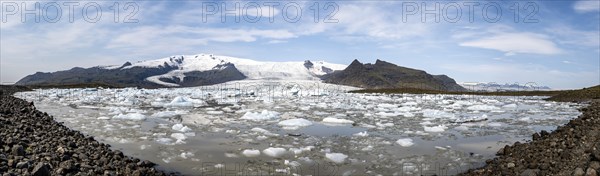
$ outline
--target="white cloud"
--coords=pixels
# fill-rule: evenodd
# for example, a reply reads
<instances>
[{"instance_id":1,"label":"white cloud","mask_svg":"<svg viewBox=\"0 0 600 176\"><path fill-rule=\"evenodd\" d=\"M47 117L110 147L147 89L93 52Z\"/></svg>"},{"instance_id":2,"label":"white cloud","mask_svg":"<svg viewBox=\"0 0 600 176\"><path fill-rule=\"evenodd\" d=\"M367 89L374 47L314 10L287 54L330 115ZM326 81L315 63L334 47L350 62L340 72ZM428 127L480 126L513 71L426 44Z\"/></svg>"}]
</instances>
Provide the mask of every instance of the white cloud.
<instances>
[{"instance_id":1,"label":"white cloud","mask_svg":"<svg viewBox=\"0 0 600 176\"><path fill-rule=\"evenodd\" d=\"M582 30L578 30L566 25L560 25L550 28L546 29L547 32L551 34L553 39L557 40L559 44L571 45L584 46L596 48L600 47L600 32L597 30L586 31Z\"/></svg>"},{"instance_id":2,"label":"white cloud","mask_svg":"<svg viewBox=\"0 0 600 176\"><path fill-rule=\"evenodd\" d=\"M600 1L598 0L581 0L574 3L573 7L576 12L582 13L589 12L600 11Z\"/></svg>"},{"instance_id":3,"label":"white cloud","mask_svg":"<svg viewBox=\"0 0 600 176\"><path fill-rule=\"evenodd\" d=\"M283 43L287 43L287 41L283 40L272 40L267 43L269 44L276 44Z\"/></svg>"},{"instance_id":4,"label":"white cloud","mask_svg":"<svg viewBox=\"0 0 600 176\"><path fill-rule=\"evenodd\" d=\"M523 33L504 33L492 34L493 36L463 42L459 43L460 46L475 47L480 48L491 49L500 51L508 53L517 53L540 54L545 54L549 55L562 53L563 51L559 48L551 41L545 35L530 33Z\"/></svg>"},{"instance_id":5,"label":"white cloud","mask_svg":"<svg viewBox=\"0 0 600 176\"><path fill-rule=\"evenodd\" d=\"M248 29L214 28L193 27L185 26L168 26L164 27L150 26L144 26L133 29L126 33L118 35L108 44L107 48L138 47L150 47L158 45L167 47L175 45L176 43L177 47L188 46L206 45L210 42L252 42L262 38L263 39L273 39L278 40L296 38L296 35L286 30L270 30Z\"/></svg>"},{"instance_id":6,"label":"white cloud","mask_svg":"<svg viewBox=\"0 0 600 176\"><path fill-rule=\"evenodd\" d=\"M353 4L341 5L339 13L335 15L338 18L341 31L348 35L364 35L381 39L386 39L390 40L403 39L408 37L423 36L429 32L429 27L435 26L435 24L425 24L427 23L409 21L405 23L402 21L401 16L396 14L397 12L384 9L385 4L363 3L365 4Z\"/></svg>"}]
</instances>

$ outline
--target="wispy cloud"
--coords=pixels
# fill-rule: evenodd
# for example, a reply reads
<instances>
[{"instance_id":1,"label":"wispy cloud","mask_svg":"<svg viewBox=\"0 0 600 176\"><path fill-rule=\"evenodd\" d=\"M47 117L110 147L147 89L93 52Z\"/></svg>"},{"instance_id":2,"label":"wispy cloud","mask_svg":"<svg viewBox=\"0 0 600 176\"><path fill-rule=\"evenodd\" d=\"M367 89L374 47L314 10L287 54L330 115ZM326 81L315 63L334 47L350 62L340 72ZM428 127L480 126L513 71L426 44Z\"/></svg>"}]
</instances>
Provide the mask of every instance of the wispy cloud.
<instances>
[{"instance_id":1,"label":"wispy cloud","mask_svg":"<svg viewBox=\"0 0 600 176\"><path fill-rule=\"evenodd\" d=\"M552 35L552 36L558 43L568 45L584 46L596 48L600 47L600 31L596 30L588 30L590 31L582 30L578 30L566 25L560 25L546 29L546 31Z\"/></svg>"},{"instance_id":2,"label":"wispy cloud","mask_svg":"<svg viewBox=\"0 0 600 176\"><path fill-rule=\"evenodd\" d=\"M142 26L144 27L139 27L117 36L107 45L107 48L140 47L147 47L158 46L160 47L177 45L178 47L185 46L193 47L199 45L205 45L211 42L253 42L259 39L290 39L298 36L286 30L271 30L249 29L214 28L195 27L185 26L167 26L163 27L159 26Z\"/></svg>"},{"instance_id":3,"label":"wispy cloud","mask_svg":"<svg viewBox=\"0 0 600 176\"><path fill-rule=\"evenodd\" d=\"M553 55L565 52L561 49L551 40L549 36L543 34L527 32L521 32L516 30L511 27L503 25L497 25L487 29L487 31L475 30L463 32L465 31L454 34L452 38L459 40L459 46L472 47L496 50L505 53L505 56L512 56L519 53L526 54L536 54Z\"/></svg>"},{"instance_id":4,"label":"wispy cloud","mask_svg":"<svg viewBox=\"0 0 600 176\"><path fill-rule=\"evenodd\" d=\"M558 54L564 52L559 48L551 41L544 35L537 34L531 33L506 33L504 34L498 34L494 36L475 40L468 41L460 43L460 46L476 47L480 48L491 49L500 51L505 52L509 55L514 55L514 53L541 54Z\"/></svg>"},{"instance_id":5,"label":"wispy cloud","mask_svg":"<svg viewBox=\"0 0 600 176\"><path fill-rule=\"evenodd\" d=\"M573 7L576 12L582 13L591 12L600 11L600 1L598 0L581 0L574 3Z\"/></svg>"}]
</instances>

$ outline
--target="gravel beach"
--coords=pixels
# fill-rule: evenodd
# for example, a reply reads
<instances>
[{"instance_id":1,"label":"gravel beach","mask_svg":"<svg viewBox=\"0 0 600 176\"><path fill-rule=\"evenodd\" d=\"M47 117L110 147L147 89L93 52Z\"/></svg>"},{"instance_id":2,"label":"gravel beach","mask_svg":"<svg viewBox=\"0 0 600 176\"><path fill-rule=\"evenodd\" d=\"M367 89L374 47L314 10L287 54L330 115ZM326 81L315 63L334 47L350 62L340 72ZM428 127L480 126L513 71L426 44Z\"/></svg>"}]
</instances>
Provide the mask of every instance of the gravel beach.
<instances>
[{"instance_id":1,"label":"gravel beach","mask_svg":"<svg viewBox=\"0 0 600 176\"><path fill-rule=\"evenodd\" d=\"M110 175L168 175L155 169L155 164L149 161L144 161L126 156L118 150L111 150L109 145L98 142L92 137L70 129L55 120L46 113L36 110L34 104L12 96L13 92L28 90L24 87L0 86L0 172L3 176L12 175Z\"/></svg>"}]
</instances>

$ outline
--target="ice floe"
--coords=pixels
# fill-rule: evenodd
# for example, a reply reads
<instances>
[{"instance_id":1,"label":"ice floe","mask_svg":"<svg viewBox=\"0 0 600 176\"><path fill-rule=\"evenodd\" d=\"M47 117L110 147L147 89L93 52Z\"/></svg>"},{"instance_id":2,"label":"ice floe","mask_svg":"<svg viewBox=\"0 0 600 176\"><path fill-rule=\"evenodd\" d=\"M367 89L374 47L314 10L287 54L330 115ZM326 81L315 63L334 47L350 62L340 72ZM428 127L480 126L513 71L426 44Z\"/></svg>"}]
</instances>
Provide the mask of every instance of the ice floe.
<instances>
[{"instance_id":1,"label":"ice floe","mask_svg":"<svg viewBox=\"0 0 600 176\"><path fill-rule=\"evenodd\" d=\"M117 119L128 120L142 121L146 119L146 116L142 114L138 113L130 113L126 114L121 114L114 116L113 115L113 119Z\"/></svg>"},{"instance_id":2,"label":"ice floe","mask_svg":"<svg viewBox=\"0 0 600 176\"><path fill-rule=\"evenodd\" d=\"M404 139L399 139L395 142L399 145L403 147L409 147L413 145L414 145L413 140L410 138L402 138Z\"/></svg>"},{"instance_id":3,"label":"ice floe","mask_svg":"<svg viewBox=\"0 0 600 176\"><path fill-rule=\"evenodd\" d=\"M260 121L271 120L279 118L279 112L264 110L259 113L260 112L247 112L240 118L242 119L256 121Z\"/></svg>"},{"instance_id":4,"label":"ice floe","mask_svg":"<svg viewBox=\"0 0 600 176\"><path fill-rule=\"evenodd\" d=\"M176 131L183 132L183 133L192 131L192 129L188 127L183 125L184 124L176 124L172 126L172 129Z\"/></svg>"},{"instance_id":5,"label":"ice floe","mask_svg":"<svg viewBox=\"0 0 600 176\"><path fill-rule=\"evenodd\" d=\"M346 159L347 157L348 159L348 155L347 155L340 153L326 153L325 156L327 159L335 163L343 163Z\"/></svg>"},{"instance_id":6,"label":"ice floe","mask_svg":"<svg viewBox=\"0 0 600 176\"><path fill-rule=\"evenodd\" d=\"M248 149L246 149L242 151L242 155L246 156L247 157L256 157L260 155L261 154L260 150Z\"/></svg>"},{"instance_id":7,"label":"ice floe","mask_svg":"<svg viewBox=\"0 0 600 176\"><path fill-rule=\"evenodd\" d=\"M279 122L278 125L286 127L302 127L309 126L313 124L311 121L305 119L299 118L295 119L291 119L285 120Z\"/></svg>"},{"instance_id":8,"label":"ice floe","mask_svg":"<svg viewBox=\"0 0 600 176\"><path fill-rule=\"evenodd\" d=\"M350 124L354 123L354 121L345 119L341 119L332 117L327 117L322 120L322 122L327 123L333 123L346 124Z\"/></svg>"},{"instance_id":9,"label":"ice floe","mask_svg":"<svg viewBox=\"0 0 600 176\"><path fill-rule=\"evenodd\" d=\"M270 148L267 148L262 151L263 153L264 154L271 157L280 157L286 154L287 152L287 150L283 148L272 147L268 147Z\"/></svg>"}]
</instances>

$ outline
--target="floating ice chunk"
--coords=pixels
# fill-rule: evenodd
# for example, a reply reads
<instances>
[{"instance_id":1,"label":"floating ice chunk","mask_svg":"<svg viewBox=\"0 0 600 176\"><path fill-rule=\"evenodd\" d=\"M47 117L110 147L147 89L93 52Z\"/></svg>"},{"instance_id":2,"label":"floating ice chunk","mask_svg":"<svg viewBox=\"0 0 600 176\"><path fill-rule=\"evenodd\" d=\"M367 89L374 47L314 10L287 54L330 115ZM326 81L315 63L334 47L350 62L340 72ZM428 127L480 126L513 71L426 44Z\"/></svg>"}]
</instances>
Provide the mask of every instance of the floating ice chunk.
<instances>
[{"instance_id":1,"label":"floating ice chunk","mask_svg":"<svg viewBox=\"0 0 600 176\"><path fill-rule=\"evenodd\" d=\"M172 126L172 130L179 131L179 132L183 132L183 133L192 131L192 129L188 127L181 124L176 124Z\"/></svg>"},{"instance_id":2,"label":"floating ice chunk","mask_svg":"<svg viewBox=\"0 0 600 176\"><path fill-rule=\"evenodd\" d=\"M287 151L287 150L283 148L278 148L270 147L268 148L263 150L262 152L266 155L272 157L280 157L284 155Z\"/></svg>"},{"instance_id":3,"label":"floating ice chunk","mask_svg":"<svg viewBox=\"0 0 600 176\"><path fill-rule=\"evenodd\" d=\"M119 138L121 139L117 138L116 139L115 141L122 144L126 143L130 143L131 141L124 138Z\"/></svg>"},{"instance_id":4,"label":"floating ice chunk","mask_svg":"<svg viewBox=\"0 0 600 176\"><path fill-rule=\"evenodd\" d=\"M110 117L102 116L97 118L99 120L110 120Z\"/></svg>"},{"instance_id":5,"label":"floating ice chunk","mask_svg":"<svg viewBox=\"0 0 600 176\"><path fill-rule=\"evenodd\" d=\"M259 121L272 120L280 117L278 112L263 110L263 111L259 113L257 112L247 112L240 118L242 119L255 121Z\"/></svg>"},{"instance_id":6,"label":"floating ice chunk","mask_svg":"<svg viewBox=\"0 0 600 176\"><path fill-rule=\"evenodd\" d=\"M398 106L396 105L384 103L381 104L377 105L379 108L385 108L389 109L391 108L395 108Z\"/></svg>"},{"instance_id":7,"label":"floating ice chunk","mask_svg":"<svg viewBox=\"0 0 600 176\"><path fill-rule=\"evenodd\" d=\"M424 126L424 131L427 132L442 132L446 130L448 128L444 125L437 125L439 126L427 127L429 126Z\"/></svg>"},{"instance_id":8,"label":"floating ice chunk","mask_svg":"<svg viewBox=\"0 0 600 176\"><path fill-rule=\"evenodd\" d=\"M405 113L401 113L399 114L405 117L412 117L416 116L412 113L408 112L403 112Z\"/></svg>"},{"instance_id":9,"label":"floating ice chunk","mask_svg":"<svg viewBox=\"0 0 600 176\"><path fill-rule=\"evenodd\" d=\"M416 102L406 102L401 105L405 106L416 106L419 104Z\"/></svg>"},{"instance_id":10,"label":"floating ice chunk","mask_svg":"<svg viewBox=\"0 0 600 176\"><path fill-rule=\"evenodd\" d=\"M147 148L152 146L150 145L141 145L140 148L141 150L145 150Z\"/></svg>"},{"instance_id":11,"label":"floating ice chunk","mask_svg":"<svg viewBox=\"0 0 600 176\"><path fill-rule=\"evenodd\" d=\"M382 116L385 117L389 117L396 116L399 114L393 113L383 112L380 112L376 113L376 115Z\"/></svg>"},{"instance_id":12,"label":"floating ice chunk","mask_svg":"<svg viewBox=\"0 0 600 176\"><path fill-rule=\"evenodd\" d=\"M395 142L399 145L403 147L409 147L413 145L414 145L413 140L409 138L402 138L404 139L399 139Z\"/></svg>"},{"instance_id":13,"label":"floating ice chunk","mask_svg":"<svg viewBox=\"0 0 600 176\"><path fill-rule=\"evenodd\" d=\"M251 131L263 134L269 136L279 136L279 134L272 133L269 131L265 129L257 127L253 128L249 131Z\"/></svg>"},{"instance_id":14,"label":"floating ice chunk","mask_svg":"<svg viewBox=\"0 0 600 176\"><path fill-rule=\"evenodd\" d=\"M322 120L322 122L327 123L336 123L347 124L351 124L355 122L350 120L344 119L340 119L331 117L327 117Z\"/></svg>"},{"instance_id":15,"label":"floating ice chunk","mask_svg":"<svg viewBox=\"0 0 600 176\"><path fill-rule=\"evenodd\" d=\"M378 122L377 121L376 126L385 128L386 127L390 127L394 126L394 123L388 122L386 123Z\"/></svg>"},{"instance_id":16,"label":"floating ice chunk","mask_svg":"<svg viewBox=\"0 0 600 176\"><path fill-rule=\"evenodd\" d=\"M196 155L192 154L194 153L188 152L184 152L180 154L180 157L184 159L187 159Z\"/></svg>"},{"instance_id":17,"label":"floating ice chunk","mask_svg":"<svg viewBox=\"0 0 600 176\"><path fill-rule=\"evenodd\" d=\"M187 136L185 134L181 133L173 133L172 132L171 137L176 139L177 141L174 143L178 144L182 144L186 142L184 140L188 139L187 138Z\"/></svg>"},{"instance_id":18,"label":"floating ice chunk","mask_svg":"<svg viewBox=\"0 0 600 176\"><path fill-rule=\"evenodd\" d=\"M502 124L498 122L492 122L487 124L489 125L487 126L494 127L498 127L502 126Z\"/></svg>"},{"instance_id":19,"label":"floating ice chunk","mask_svg":"<svg viewBox=\"0 0 600 176\"><path fill-rule=\"evenodd\" d=\"M513 103L514 104L508 104L501 107L505 108L517 108L517 105Z\"/></svg>"},{"instance_id":20,"label":"floating ice chunk","mask_svg":"<svg viewBox=\"0 0 600 176\"><path fill-rule=\"evenodd\" d=\"M224 153L225 157L230 158L238 158L239 156L237 154L233 153L225 153L225 155ZM259 153L260 155L260 151L257 150L259 152L258 155Z\"/></svg>"},{"instance_id":21,"label":"floating ice chunk","mask_svg":"<svg viewBox=\"0 0 600 176\"><path fill-rule=\"evenodd\" d=\"M530 122L531 120L531 118L529 117L521 117L523 118L519 118L518 120L524 122Z\"/></svg>"},{"instance_id":22,"label":"floating ice chunk","mask_svg":"<svg viewBox=\"0 0 600 176\"><path fill-rule=\"evenodd\" d=\"M461 125L454 128L454 129L458 131L468 131L469 128L467 126Z\"/></svg>"},{"instance_id":23,"label":"floating ice chunk","mask_svg":"<svg viewBox=\"0 0 600 176\"><path fill-rule=\"evenodd\" d=\"M394 109L397 111L406 112L420 110L420 108L411 106L405 106L401 107Z\"/></svg>"},{"instance_id":24,"label":"floating ice chunk","mask_svg":"<svg viewBox=\"0 0 600 176\"><path fill-rule=\"evenodd\" d=\"M224 114L224 112L222 111L208 111L205 113L212 115L217 115Z\"/></svg>"},{"instance_id":25,"label":"floating ice chunk","mask_svg":"<svg viewBox=\"0 0 600 176\"><path fill-rule=\"evenodd\" d=\"M226 166L222 164L221 164L217 164L213 166L216 168L222 168Z\"/></svg>"},{"instance_id":26,"label":"floating ice chunk","mask_svg":"<svg viewBox=\"0 0 600 176\"><path fill-rule=\"evenodd\" d=\"M238 134L239 132L239 130L235 130L231 129L230 130L226 130L225 133L232 134Z\"/></svg>"},{"instance_id":27,"label":"floating ice chunk","mask_svg":"<svg viewBox=\"0 0 600 176\"><path fill-rule=\"evenodd\" d=\"M422 125L432 125L434 124L430 121L425 121L420 123Z\"/></svg>"},{"instance_id":28,"label":"floating ice chunk","mask_svg":"<svg viewBox=\"0 0 600 176\"><path fill-rule=\"evenodd\" d=\"M449 149L439 146L435 146L433 147L439 150L443 150L444 151Z\"/></svg>"},{"instance_id":29,"label":"floating ice chunk","mask_svg":"<svg viewBox=\"0 0 600 176\"><path fill-rule=\"evenodd\" d=\"M169 103L164 104L164 106L169 107L191 107L195 105L195 104L200 105L204 104L204 102L200 100L198 100L192 99L187 97L177 96Z\"/></svg>"},{"instance_id":30,"label":"floating ice chunk","mask_svg":"<svg viewBox=\"0 0 600 176\"><path fill-rule=\"evenodd\" d=\"M169 138L159 138L155 140L157 141L155 142L162 144L168 145L172 145L173 143L173 139Z\"/></svg>"},{"instance_id":31,"label":"floating ice chunk","mask_svg":"<svg viewBox=\"0 0 600 176\"><path fill-rule=\"evenodd\" d=\"M305 146L307 147L299 148L291 148L288 150L296 155L298 155L302 153L303 152L308 151L312 151L310 150L314 149L314 146Z\"/></svg>"},{"instance_id":32,"label":"floating ice chunk","mask_svg":"<svg viewBox=\"0 0 600 176\"><path fill-rule=\"evenodd\" d=\"M474 106L470 106L466 109L470 110L477 111L485 111L498 110L499 108L495 106L487 105L472 105Z\"/></svg>"},{"instance_id":33,"label":"floating ice chunk","mask_svg":"<svg viewBox=\"0 0 600 176\"><path fill-rule=\"evenodd\" d=\"M325 156L326 158L335 163L343 163L346 159L348 156L344 154L340 153L326 153Z\"/></svg>"},{"instance_id":34,"label":"floating ice chunk","mask_svg":"<svg viewBox=\"0 0 600 176\"><path fill-rule=\"evenodd\" d=\"M365 132L361 132L353 134L353 136L364 137L366 137L370 135L366 132L368 131L363 131Z\"/></svg>"},{"instance_id":35,"label":"floating ice chunk","mask_svg":"<svg viewBox=\"0 0 600 176\"><path fill-rule=\"evenodd\" d=\"M145 115L138 113L131 113L127 114L120 114L113 117L113 119L117 119L130 120L142 121L146 119Z\"/></svg>"},{"instance_id":36,"label":"floating ice chunk","mask_svg":"<svg viewBox=\"0 0 600 176\"><path fill-rule=\"evenodd\" d=\"M438 110L430 109L425 109L421 112L423 113L423 117L432 118L439 118L443 117L448 118L454 118L455 116L455 115L450 113Z\"/></svg>"},{"instance_id":37,"label":"floating ice chunk","mask_svg":"<svg viewBox=\"0 0 600 176\"><path fill-rule=\"evenodd\" d=\"M282 121L279 122L278 125L288 127L302 127L309 126L313 124L311 121L302 118L298 118L296 119L290 119Z\"/></svg>"}]
</instances>

